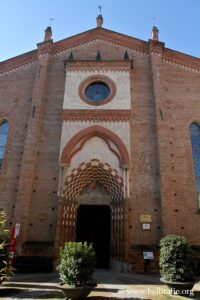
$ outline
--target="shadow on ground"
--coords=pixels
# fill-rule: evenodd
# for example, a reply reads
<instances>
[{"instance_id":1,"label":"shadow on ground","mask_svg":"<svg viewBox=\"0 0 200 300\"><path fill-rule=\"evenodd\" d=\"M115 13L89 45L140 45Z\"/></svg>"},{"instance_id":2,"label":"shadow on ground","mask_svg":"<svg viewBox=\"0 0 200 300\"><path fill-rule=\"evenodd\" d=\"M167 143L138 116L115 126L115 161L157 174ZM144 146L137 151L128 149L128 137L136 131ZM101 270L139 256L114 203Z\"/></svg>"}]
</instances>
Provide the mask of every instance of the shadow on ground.
<instances>
[{"instance_id":1,"label":"shadow on ground","mask_svg":"<svg viewBox=\"0 0 200 300\"><path fill-rule=\"evenodd\" d=\"M29 290L21 291L23 290L12 288L14 289L4 288L6 289L1 289L1 293L0 298L9 297L9 299L15 298L16 299L52 299L50 298L56 299L64 299L64 296L62 292L60 291L53 291L51 290L47 291L41 290L43 291L37 290Z\"/></svg>"},{"instance_id":2,"label":"shadow on ground","mask_svg":"<svg viewBox=\"0 0 200 300\"><path fill-rule=\"evenodd\" d=\"M63 296L62 292L56 291L42 291L36 290L38 291L28 290L22 291L22 290L14 288L10 289L8 288L4 288L6 289L1 289L1 293L0 298L9 297L9 299L13 299L11 298L18 299L61 299L65 299L64 294ZM122 300L122 298L112 297L100 296L90 296L85 299L92 300ZM140 300L142 299L136 298L123 298L125 300Z\"/></svg>"},{"instance_id":3,"label":"shadow on ground","mask_svg":"<svg viewBox=\"0 0 200 300\"><path fill-rule=\"evenodd\" d=\"M0 299L6 297L10 299L40 299L53 299L57 300L58 299L62 299L64 300L65 298L61 291L51 290L23 290L15 288L1 288L1 290ZM164 300L172 300L170 299L184 300L191 299L200 300L200 292L194 291L194 296L190 297L166 295L161 295L153 299ZM90 300L122 300L122 298L115 297L99 296L89 296L85 299ZM123 300L141 300L141 298L123 298ZM149 299L145 298L145 300L149 300L153 298L149 296ZM99 291L103 291L105 289L96 289ZM113 289L111 289L111 292L113 292Z\"/></svg>"}]
</instances>

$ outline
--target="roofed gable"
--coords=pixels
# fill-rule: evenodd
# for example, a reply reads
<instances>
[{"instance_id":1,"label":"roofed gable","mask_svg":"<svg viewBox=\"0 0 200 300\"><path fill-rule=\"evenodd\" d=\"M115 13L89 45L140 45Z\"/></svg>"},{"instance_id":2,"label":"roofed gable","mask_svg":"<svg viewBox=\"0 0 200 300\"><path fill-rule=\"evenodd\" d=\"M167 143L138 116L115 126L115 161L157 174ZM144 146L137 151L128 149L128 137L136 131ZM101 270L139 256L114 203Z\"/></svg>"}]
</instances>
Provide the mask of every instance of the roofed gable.
<instances>
[{"instance_id":1,"label":"roofed gable","mask_svg":"<svg viewBox=\"0 0 200 300\"><path fill-rule=\"evenodd\" d=\"M125 48L129 48L143 53L147 53L148 51L148 43L144 41L135 38L119 33L106 29L99 27L76 35L54 43L53 52L54 54L65 51L65 50L79 46L86 43L89 43L96 40L100 40L114 44L119 45Z\"/></svg>"},{"instance_id":2,"label":"roofed gable","mask_svg":"<svg viewBox=\"0 0 200 300\"><path fill-rule=\"evenodd\" d=\"M68 52L79 47L83 47L89 44L94 46L96 43L96 48L101 48L97 46L100 44L105 46L105 52L108 45L112 45L114 50L115 47L123 47L125 52L127 50L137 52L143 54L148 54L154 52L162 56L163 61L179 65L191 71L200 72L200 59L180 52L169 49L164 47L164 43L158 41L150 40L148 42L135 38L119 33L100 27L96 28L92 29L73 36L67 38L54 43L52 40L42 42L38 44L38 49L31 51L7 60L0 63L0 75L5 74L12 71L27 65L37 62L38 56L43 55L49 54L57 56L62 53Z\"/></svg>"}]
</instances>

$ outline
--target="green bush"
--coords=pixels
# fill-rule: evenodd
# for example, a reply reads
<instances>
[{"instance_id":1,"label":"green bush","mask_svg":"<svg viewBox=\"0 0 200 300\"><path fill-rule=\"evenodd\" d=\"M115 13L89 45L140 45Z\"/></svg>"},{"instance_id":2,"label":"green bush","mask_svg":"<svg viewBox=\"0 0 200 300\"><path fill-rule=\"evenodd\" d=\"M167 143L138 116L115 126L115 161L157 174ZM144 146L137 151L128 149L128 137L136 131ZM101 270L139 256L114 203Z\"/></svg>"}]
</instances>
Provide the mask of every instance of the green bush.
<instances>
[{"instance_id":1,"label":"green bush","mask_svg":"<svg viewBox=\"0 0 200 300\"><path fill-rule=\"evenodd\" d=\"M2 230L0 225L0 255L8 255L9 245L9 240L8 233Z\"/></svg>"},{"instance_id":2,"label":"green bush","mask_svg":"<svg viewBox=\"0 0 200 300\"><path fill-rule=\"evenodd\" d=\"M95 261L95 253L93 249L92 244L83 243L79 242L70 242L66 243L60 253L60 263L57 268L60 274L60 278L63 283L66 283L72 286L83 286L89 283L91 279L92 275L94 271Z\"/></svg>"},{"instance_id":3,"label":"green bush","mask_svg":"<svg viewBox=\"0 0 200 300\"><path fill-rule=\"evenodd\" d=\"M7 279L11 276L9 275L13 275L14 268L8 263L9 247L9 236L8 238L9 231L5 229L6 223L6 215L4 211L1 211L0 214L0 283L5 279Z\"/></svg>"},{"instance_id":4,"label":"green bush","mask_svg":"<svg viewBox=\"0 0 200 300\"><path fill-rule=\"evenodd\" d=\"M159 261L161 275L164 279L168 281L179 282L193 281L194 279L193 265L191 259L192 251L191 247L185 237L173 235L169 235L161 239L160 244L160 263Z\"/></svg>"}]
</instances>

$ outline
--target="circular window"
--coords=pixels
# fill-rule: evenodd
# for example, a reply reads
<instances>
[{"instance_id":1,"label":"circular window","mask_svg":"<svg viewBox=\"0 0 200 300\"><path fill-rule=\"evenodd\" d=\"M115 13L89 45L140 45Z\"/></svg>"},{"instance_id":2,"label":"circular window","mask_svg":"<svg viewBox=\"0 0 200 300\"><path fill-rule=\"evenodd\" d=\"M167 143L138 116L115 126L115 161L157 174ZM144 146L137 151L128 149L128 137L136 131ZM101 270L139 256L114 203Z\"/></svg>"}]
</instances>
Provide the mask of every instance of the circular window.
<instances>
[{"instance_id":1,"label":"circular window","mask_svg":"<svg viewBox=\"0 0 200 300\"><path fill-rule=\"evenodd\" d=\"M90 84L89 84L85 91L85 93L86 97L92 101L98 102L101 101L105 100L110 94L111 91L108 85L103 82L95 82Z\"/></svg>"},{"instance_id":2,"label":"circular window","mask_svg":"<svg viewBox=\"0 0 200 300\"><path fill-rule=\"evenodd\" d=\"M80 85L79 90L79 94L82 100L83 100L88 104L97 106L106 104L107 103L112 100L115 95L116 91L116 87L113 81L109 78L105 76L101 75L93 75L95 76L91 76L83 81Z\"/></svg>"}]
</instances>

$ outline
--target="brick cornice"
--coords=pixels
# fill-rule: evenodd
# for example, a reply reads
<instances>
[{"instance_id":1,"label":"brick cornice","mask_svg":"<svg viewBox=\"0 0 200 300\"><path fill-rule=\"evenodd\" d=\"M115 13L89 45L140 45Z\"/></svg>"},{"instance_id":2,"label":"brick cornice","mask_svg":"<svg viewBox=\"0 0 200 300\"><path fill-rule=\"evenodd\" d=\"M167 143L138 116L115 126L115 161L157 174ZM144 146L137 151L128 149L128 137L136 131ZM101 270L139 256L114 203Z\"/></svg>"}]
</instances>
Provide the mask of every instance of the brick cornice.
<instances>
[{"instance_id":1,"label":"brick cornice","mask_svg":"<svg viewBox=\"0 0 200 300\"><path fill-rule=\"evenodd\" d=\"M54 52L55 54L74 47L78 46L83 43L91 42L93 40L100 39L126 47L131 48L135 50L143 53L147 53L148 51L148 43L144 41L135 38L119 33L103 28L95 28L90 30L73 36L63 40L59 41L54 44Z\"/></svg>"},{"instance_id":2,"label":"brick cornice","mask_svg":"<svg viewBox=\"0 0 200 300\"><path fill-rule=\"evenodd\" d=\"M198 70L199 72L200 70L200 59L183 53L179 52L166 48L165 47L162 56L163 60L165 60L176 64L180 64L186 67Z\"/></svg>"},{"instance_id":3,"label":"brick cornice","mask_svg":"<svg viewBox=\"0 0 200 300\"><path fill-rule=\"evenodd\" d=\"M67 50L85 43L100 39L111 43L119 45L123 47L128 48L141 53L148 54L149 52L153 52L158 53L162 55L162 60L181 65L188 68L200 71L200 59L186 54L169 49L164 47L164 44L160 42L156 43L151 43L134 38L120 33L114 32L110 30L102 28L95 28L90 30L62 40L55 43L51 42L51 54L53 55L63 51ZM38 49L31 51L4 61L0 62L0 74L2 74L18 68L32 63L36 61L38 57ZM45 45L42 49L44 53L49 52L49 45ZM37 45L43 44L42 42ZM110 63L114 63L114 61Z\"/></svg>"},{"instance_id":4,"label":"brick cornice","mask_svg":"<svg viewBox=\"0 0 200 300\"><path fill-rule=\"evenodd\" d=\"M91 70L89 71L96 70L105 70L124 71L130 71L133 67L133 60L99 60L101 61L93 60L66 60L64 61L65 63L66 71L76 71L87 70L85 71Z\"/></svg>"},{"instance_id":5,"label":"brick cornice","mask_svg":"<svg viewBox=\"0 0 200 300\"><path fill-rule=\"evenodd\" d=\"M116 122L127 122L130 120L131 114L131 110L127 110L109 109L64 109L62 113L62 116L63 120L68 121L87 121Z\"/></svg>"},{"instance_id":6,"label":"brick cornice","mask_svg":"<svg viewBox=\"0 0 200 300\"><path fill-rule=\"evenodd\" d=\"M7 60L2 62L0 62L0 74L3 73L7 72L10 70L12 70L21 67L21 66L29 64L37 60L38 56L38 50L34 50L32 51L31 51L13 58Z\"/></svg>"}]
</instances>

